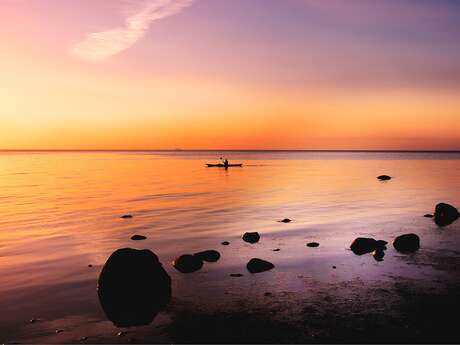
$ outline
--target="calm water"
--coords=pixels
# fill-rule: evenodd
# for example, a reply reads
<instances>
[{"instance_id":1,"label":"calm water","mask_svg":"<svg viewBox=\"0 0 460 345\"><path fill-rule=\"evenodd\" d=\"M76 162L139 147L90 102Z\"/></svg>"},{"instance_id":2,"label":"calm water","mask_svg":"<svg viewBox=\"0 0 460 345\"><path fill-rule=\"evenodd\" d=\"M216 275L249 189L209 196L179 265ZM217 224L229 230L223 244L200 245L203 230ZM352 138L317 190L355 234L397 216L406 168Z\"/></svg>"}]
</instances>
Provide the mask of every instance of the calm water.
<instances>
[{"instance_id":1,"label":"calm water","mask_svg":"<svg viewBox=\"0 0 460 345\"><path fill-rule=\"evenodd\" d=\"M97 300L96 285L101 267L113 251L121 247L148 248L157 254L173 280L173 303L204 303L217 306L232 303L236 296L254 298L256 291L295 292L304 290L304 276L311 281L338 283L355 279L366 281L390 279L395 276L412 277L429 280L442 279L444 274L431 266L415 266L389 246L383 262L376 262L370 255L356 256L347 249L356 236L367 236L390 241L399 234L413 232L421 236L422 248L417 254L419 258L435 251L456 252L460 243L458 222L441 230L423 215L430 212L440 200L460 207L460 153L368 153L260 152L226 152L231 162L243 162L245 167L226 170L205 167L205 163L217 161L219 152L53 152L0 153L0 270L2 278L0 289L0 341L75 342L82 336L96 336L103 333L116 335L118 331L106 318ZM205 249L218 249L223 256L219 262L205 265L201 271L188 275L180 274L169 265L176 256ZM267 258L277 266L273 271L250 276L244 267L251 257ZM244 244L240 238L245 231L259 231L262 236L261 242L255 245ZM382 173L394 176L393 180L383 183L374 178ZM134 233L149 237L146 241L136 242L129 240ZM305 242L319 241L319 249L306 248ZM244 273L237 283L228 273ZM166 316L159 315L155 323L167 323ZM285 218L293 218L293 223L285 224L276 221ZM133 219L120 219L126 213L134 215ZM227 248L219 244L224 240L232 242ZM31 318L39 318L37 323L29 323ZM65 331L55 334L57 328Z\"/></svg>"}]
</instances>

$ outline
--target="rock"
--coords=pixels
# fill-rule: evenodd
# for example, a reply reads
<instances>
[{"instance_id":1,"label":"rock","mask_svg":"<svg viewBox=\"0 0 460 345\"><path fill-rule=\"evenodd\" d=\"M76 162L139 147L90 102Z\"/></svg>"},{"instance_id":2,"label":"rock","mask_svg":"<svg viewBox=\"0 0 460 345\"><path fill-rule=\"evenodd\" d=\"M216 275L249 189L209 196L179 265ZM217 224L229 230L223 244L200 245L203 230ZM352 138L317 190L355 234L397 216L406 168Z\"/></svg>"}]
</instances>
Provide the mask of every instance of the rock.
<instances>
[{"instance_id":1,"label":"rock","mask_svg":"<svg viewBox=\"0 0 460 345\"><path fill-rule=\"evenodd\" d=\"M250 273L257 273L267 271L273 269L275 266L271 263L267 261L260 259L256 258L252 258L247 264L247 268Z\"/></svg>"},{"instance_id":2,"label":"rock","mask_svg":"<svg viewBox=\"0 0 460 345\"><path fill-rule=\"evenodd\" d=\"M230 274L231 277L240 277L245 276L243 274L235 273L234 274Z\"/></svg>"},{"instance_id":3,"label":"rock","mask_svg":"<svg viewBox=\"0 0 460 345\"><path fill-rule=\"evenodd\" d=\"M386 244L387 246L388 242L383 240L377 240L376 243L376 249L379 250L385 250L387 249Z\"/></svg>"},{"instance_id":4,"label":"rock","mask_svg":"<svg viewBox=\"0 0 460 345\"><path fill-rule=\"evenodd\" d=\"M424 217L427 218L432 218L435 216L431 214L425 214Z\"/></svg>"},{"instance_id":5,"label":"rock","mask_svg":"<svg viewBox=\"0 0 460 345\"><path fill-rule=\"evenodd\" d=\"M332 266L333 270L334 269L338 268L336 266Z\"/></svg>"},{"instance_id":6,"label":"rock","mask_svg":"<svg viewBox=\"0 0 460 345\"><path fill-rule=\"evenodd\" d=\"M375 250L377 246L377 242L375 239L358 237L353 242L350 247L351 250L357 255L362 255L366 253L370 253L374 251Z\"/></svg>"},{"instance_id":7,"label":"rock","mask_svg":"<svg viewBox=\"0 0 460 345\"><path fill-rule=\"evenodd\" d=\"M80 338L80 341L86 341L88 338L89 337L83 336Z\"/></svg>"},{"instance_id":8,"label":"rock","mask_svg":"<svg viewBox=\"0 0 460 345\"><path fill-rule=\"evenodd\" d=\"M131 238L131 240L138 241L147 239L147 237L142 235L133 235Z\"/></svg>"},{"instance_id":9,"label":"rock","mask_svg":"<svg viewBox=\"0 0 460 345\"><path fill-rule=\"evenodd\" d=\"M194 255L187 254L181 256L173 261L173 265L176 269L182 273L191 273L196 271L202 268L203 265L203 261L198 257Z\"/></svg>"},{"instance_id":10,"label":"rock","mask_svg":"<svg viewBox=\"0 0 460 345\"><path fill-rule=\"evenodd\" d=\"M260 237L259 233L257 232L247 232L243 235L242 239L246 242L251 243L255 243L259 241Z\"/></svg>"},{"instance_id":11,"label":"rock","mask_svg":"<svg viewBox=\"0 0 460 345\"><path fill-rule=\"evenodd\" d=\"M218 251L214 250L207 250L194 254L194 255L203 261L210 262L215 262L219 260L220 258L220 254Z\"/></svg>"},{"instance_id":12,"label":"rock","mask_svg":"<svg viewBox=\"0 0 460 345\"><path fill-rule=\"evenodd\" d=\"M287 218L284 219L279 222L285 223L288 223L292 221L291 219Z\"/></svg>"},{"instance_id":13,"label":"rock","mask_svg":"<svg viewBox=\"0 0 460 345\"><path fill-rule=\"evenodd\" d=\"M98 294L101 305L108 318L118 327L124 327L141 326L150 324L158 313L168 304L171 298L171 279L154 253L149 250L139 250L128 248L116 250L109 258L100 273L98 284Z\"/></svg>"},{"instance_id":14,"label":"rock","mask_svg":"<svg viewBox=\"0 0 460 345\"><path fill-rule=\"evenodd\" d=\"M420 247L420 239L418 235L414 234L406 234L399 236L394 240L393 245L396 250L403 253L408 253L417 251Z\"/></svg>"},{"instance_id":15,"label":"rock","mask_svg":"<svg viewBox=\"0 0 460 345\"><path fill-rule=\"evenodd\" d=\"M320 244L316 242L309 242L311 243L307 243L306 246L309 247L316 248L314 247L319 247Z\"/></svg>"},{"instance_id":16,"label":"rock","mask_svg":"<svg viewBox=\"0 0 460 345\"><path fill-rule=\"evenodd\" d=\"M121 337L126 335L128 333L125 331L121 331L117 333L117 336Z\"/></svg>"},{"instance_id":17,"label":"rock","mask_svg":"<svg viewBox=\"0 0 460 345\"><path fill-rule=\"evenodd\" d=\"M276 248L271 251L277 252L281 250L278 248Z\"/></svg>"},{"instance_id":18,"label":"rock","mask_svg":"<svg viewBox=\"0 0 460 345\"><path fill-rule=\"evenodd\" d=\"M39 319L33 318L31 320L30 318L30 323L37 323L35 322L39 321Z\"/></svg>"},{"instance_id":19,"label":"rock","mask_svg":"<svg viewBox=\"0 0 460 345\"><path fill-rule=\"evenodd\" d=\"M273 294L270 292L266 292L265 291L264 296L270 296Z\"/></svg>"},{"instance_id":20,"label":"rock","mask_svg":"<svg viewBox=\"0 0 460 345\"><path fill-rule=\"evenodd\" d=\"M134 216L127 214L120 217L123 219L129 219L134 218L132 217Z\"/></svg>"},{"instance_id":21,"label":"rock","mask_svg":"<svg viewBox=\"0 0 460 345\"><path fill-rule=\"evenodd\" d=\"M438 203L435 208L434 219L435 223L440 226L445 226L450 224L457 220L460 216L459 212L456 208L451 205L444 203Z\"/></svg>"},{"instance_id":22,"label":"rock","mask_svg":"<svg viewBox=\"0 0 460 345\"><path fill-rule=\"evenodd\" d=\"M225 246L226 246L230 244L228 241L225 241L220 243Z\"/></svg>"},{"instance_id":23,"label":"rock","mask_svg":"<svg viewBox=\"0 0 460 345\"><path fill-rule=\"evenodd\" d=\"M64 330L62 329L58 329L54 332L57 334L64 332Z\"/></svg>"},{"instance_id":24,"label":"rock","mask_svg":"<svg viewBox=\"0 0 460 345\"><path fill-rule=\"evenodd\" d=\"M383 249L376 249L376 250L372 252L372 255L376 261L380 262L381 260L382 262L385 255L385 253Z\"/></svg>"},{"instance_id":25,"label":"rock","mask_svg":"<svg viewBox=\"0 0 460 345\"><path fill-rule=\"evenodd\" d=\"M88 264L88 267L91 268L94 266L92 264Z\"/></svg>"},{"instance_id":26,"label":"rock","mask_svg":"<svg viewBox=\"0 0 460 345\"><path fill-rule=\"evenodd\" d=\"M393 177L386 175L381 175L376 178L382 181L385 181L393 179L391 178Z\"/></svg>"}]
</instances>

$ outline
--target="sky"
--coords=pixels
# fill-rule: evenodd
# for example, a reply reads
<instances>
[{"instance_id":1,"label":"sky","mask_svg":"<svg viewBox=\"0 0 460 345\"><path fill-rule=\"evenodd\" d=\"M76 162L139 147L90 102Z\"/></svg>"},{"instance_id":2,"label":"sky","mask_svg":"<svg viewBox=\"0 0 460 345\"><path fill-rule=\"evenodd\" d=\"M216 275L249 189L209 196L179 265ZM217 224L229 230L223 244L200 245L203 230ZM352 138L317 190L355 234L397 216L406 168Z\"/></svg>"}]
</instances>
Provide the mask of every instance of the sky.
<instances>
[{"instance_id":1,"label":"sky","mask_svg":"<svg viewBox=\"0 0 460 345\"><path fill-rule=\"evenodd\" d=\"M0 121L0 149L275 149L460 150L460 1L448 0L110 0L0 0Z\"/></svg>"}]
</instances>

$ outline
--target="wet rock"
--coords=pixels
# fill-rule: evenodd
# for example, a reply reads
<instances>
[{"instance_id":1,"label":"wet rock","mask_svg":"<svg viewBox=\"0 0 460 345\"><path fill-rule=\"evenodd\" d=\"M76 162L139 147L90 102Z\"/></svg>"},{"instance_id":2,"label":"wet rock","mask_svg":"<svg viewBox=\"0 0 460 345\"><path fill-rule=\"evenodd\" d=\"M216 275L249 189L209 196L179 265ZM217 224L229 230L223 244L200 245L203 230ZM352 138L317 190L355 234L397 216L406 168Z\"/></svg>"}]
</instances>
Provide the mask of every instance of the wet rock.
<instances>
[{"instance_id":1,"label":"wet rock","mask_svg":"<svg viewBox=\"0 0 460 345\"><path fill-rule=\"evenodd\" d=\"M80 338L80 341L85 341L89 338L85 336L84 336Z\"/></svg>"},{"instance_id":2,"label":"wet rock","mask_svg":"<svg viewBox=\"0 0 460 345\"><path fill-rule=\"evenodd\" d=\"M147 237L142 235L133 235L131 238L131 240L138 241L147 239Z\"/></svg>"},{"instance_id":3,"label":"wet rock","mask_svg":"<svg viewBox=\"0 0 460 345\"><path fill-rule=\"evenodd\" d=\"M265 291L264 296L270 296L273 294L270 292L266 292Z\"/></svg>"},{"instance_id":4,"label":"wet rock","mask_svg":"<svg viewBox=\"0 0 460 345\"><path fill-rule=\"evenodd\" d=\"M198 257L194 255L187 254L181 256L173 261L173 265L176 269L182 273L191 273L196 271L202 268L203 265L203 261Z\"/></svg>"},{"instance_id":5,"label":"wet rock","mask_svg":"<svg viewBox=\"0 0 460 345\"><path fill-rule=\"evenodd\" d=\"M435 216L431 214L425 214L424 217L427 218L432 218Z\"/></svg>"},{"instance_id":6,"label":"wet rock","mask_svg":"<svg viewBox=\"0 0 460 345\"><path fill-rule=\"evenodd\" d=\"M408 253L417 251L420 247L420 239L418 235L414 234L406 234L399 236L394 240L393 245L396 250L403 253Z\"/></svg>"},{"instance_id":7,"label":"wet rock","mask_svg":"<svg viewBox=\"0 0 460 345\"><path fill-rule=\"evenodd\" d=\"M379 250L385 250L387 249L386 244L387 246L388 242L383 240L377 240L376 243L376 249Z\"/></svg>"},{"instance_id":8,"label":"wet rock","mask_svg":"<svg viewBox=\"0 0 460 345\"><path fill-rule=\"evenodd\" d=\"M334 269L338 268L336 266L332 266L333 270Z\"/></svg>"},{"instance_id":9,"label":"wet rock","mask_svg":"<svg viewBox=\"0 0 460 345\"><path fill-rule=\"evenodd\" d=\"M129 219L133 218L133 216L129 214L127 214L120 217L123 219Z\"/></svg>"},{"instance_id":10,"label":"wet rock","mask_svg":"<svg viewBox=\"0 0 460 345\"><path fill-rule=\"evenodd\" d=\"M91 268L94 266L92 264L88 264L88 267Z\"/></svg>"},{"instance_id":11,"label":"wet rock","mask_svg":"<svg viewBox=\"0 0 460 345\"><path fill-rule=\"evenodd\" d=\"M247 264L247 270L251 273L257 273L267 271L273 269L275 266L271 263L267 261L260 259L256 258L252 258Z\"/></svg>"},{"instance_id":12,"label":"wet rock","mask_svg":"<svg viewBox=\"0 0 460 345\"><path fill-rule=\"evenodd\" d=\"M287 218L284 219L279 222L285 223L288 223L292 221L291 219Z\"/></svg>"},{"instance_id":13,"label":"wet rock","mask_svg":"<svg viewBox=\"0 0 460 345\"><path fill-rule=\"evenodd\" d=\"M57 334L64 332L64 330L62 329L58 329L54 332Z\"/></svg>"},{"instance_id":14,"label":"wet rock","mask_svg":"<svg viewBox=\"0 0 460 345\"><path fill-rule=\"evenodd\" d=\"M376 249L373 253L372 251L372 255L376 261L380 262L381 260L382 262L385 255L385 253L383 249Z\"/></svg>"},{"instance_id":15,"label":"wet rock","mask_svg":"<svg viewBox=\"0 0 460 345\"><path fill-rule=\"evenodd\" d=\"M260 240L260 236L258 232L247 232L243 235L242 239L246 242L251 243L255 243L259 241Z\"/></svg>"},{"instance_id":16,"label":"wet rock","mask_svg":"<svg viewBox=\"0 0 460 345\"><path fill-rule=\"evenodd\" d=\"M194 255L203 261L210 262L215 262L219 260L220 258L220 254L218 251L214 250L207 250L194 254Z\"/></svg>"},{"instance_id":17,"label":"wet rock","mask_svg":"<svg viewBox=\"0 0 460 345\"><path fill-rule=\"evenodd\" d=\"M154 253L149 250L139 250L128 248L116 250L109 258L100 273L98 284L98 294L101 305L108 318L118 327L124 327L141 326L150 324L158 313L169 303L171 296L171 279Z\"/></svg>"},{"instance_id":18,"label":"wet rock","mask_svg":"<svg viewBox=\"0 0 460 345\"><path fill-rule=\"evenodd\" d=\"M117 336L121 337L126 335L128 333L125 331L121 331L117 333Z\"/></svg>"},{"instance_id":19,"label":"wet rock","mask_svg":"<svg viewBox=\"0 0 460 345\"><path fill-rule=\"evenodd\" d=\"M457 220L460 216L460 214L458 210L453 206L449 204L443 203L438 203L435 208L434 219L435 223L440 226L445 226L450 224Z\"/></svg>"},{"instance_id":20,"label":"wet rock","mask_svg":"<svg viewBox=\"0 0 460 345\"><path fill-rule=\"evenodd\" d=\"M387 175L381 175L376 178L382 181L387 181L392 179L392 177Z\"/></svg>"},{"instance_id":21,"label":"wet rock","mask_svg":"<svg viewBox=\"0 0 460 345\"><path fill-rule=\"evenodd\" d=\"M276 248L271 251L277 252L281 250L278 248Z\"/></svg>"},{"instance_id":22,"label":"wet rock","mask_svg":"<svg viewBox=\"0 0 460 345\"><path fill-rule=\"evenodd\" d=\"M222 245L227 246L230 244L228 241L225 241L221 242Z\"/></svg>"},{"instance_id":23,"label":"wet rock","mask_svg":"<svg viewBox=\"0 0 460 345\"><path fill-rule=\"evenodd\" d=\"M319 247L320 244L316 242L309 242L311 243L307 243L306 246L309 247L316 248L314 247Z\"/></svg>"},{"instance_id":24,"label":"wet rock","mask_svg":"<svg viewBox=\"0 0 460 345\"><path fill-rule=\"evenodd\" d=\"M350 247L351 250L357 255L361 255L372 252L376 249L376 245L377 241L375 239L358 237L353 242Z\"/></svg>"},{"instance_id":25,"label":"wet rock","mask_svg":"<svg viewBox=\"0 0 460 345\"><path fill-rule=\"evenodd\" d=\"M35 323L39 321L39 319L33 318L32 319L31 318L29 322L31 323Z\"/></svg>"},{"instance_id":26,"label":"wet rock","mask_svg":"<svg viewBox=\"0 0 460 345\"><path fill-rule=\"evenodd\" d=\"M229 275L232 277L240 277L245 276L243 274L235 273Z\"/></svg>"}]
</instances>

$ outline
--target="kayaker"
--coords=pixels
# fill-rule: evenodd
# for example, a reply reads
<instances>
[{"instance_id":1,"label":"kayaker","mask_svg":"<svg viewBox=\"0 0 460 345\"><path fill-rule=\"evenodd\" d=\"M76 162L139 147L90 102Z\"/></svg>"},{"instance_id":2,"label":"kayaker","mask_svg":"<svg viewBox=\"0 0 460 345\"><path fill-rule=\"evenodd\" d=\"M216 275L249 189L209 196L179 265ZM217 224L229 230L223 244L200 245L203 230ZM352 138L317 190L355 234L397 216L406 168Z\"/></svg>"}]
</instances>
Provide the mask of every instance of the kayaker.
<instances>
[{"instance_id":1,"label":"kayaker","mask_svg":"<svg viewBox=\"0 0 460 345\"><path fill-rule=\"evenodd\" d=\"M226 158L224 161L224 165L227 169L228 168L229 162Z\"/></svg>"}]
</instances>

